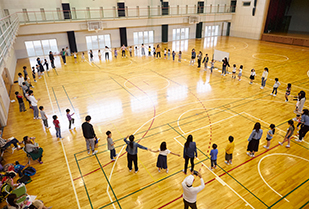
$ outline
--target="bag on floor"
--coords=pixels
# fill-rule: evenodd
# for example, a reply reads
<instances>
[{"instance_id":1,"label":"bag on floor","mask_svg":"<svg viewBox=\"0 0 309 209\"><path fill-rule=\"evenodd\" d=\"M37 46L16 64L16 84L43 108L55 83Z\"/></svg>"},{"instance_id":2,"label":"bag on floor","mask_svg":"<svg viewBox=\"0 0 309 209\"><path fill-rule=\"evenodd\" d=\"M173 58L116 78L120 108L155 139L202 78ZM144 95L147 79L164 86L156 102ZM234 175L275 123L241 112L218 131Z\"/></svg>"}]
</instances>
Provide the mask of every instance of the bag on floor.
<instances>
[{"instance_id":1,"label":"bag on floor","mask_svg":"<svg viewBox=\"0 0 309 209\"><path fill-rule=\"evenodd\" d=\"M16 181L19 183L24 183L25 185L31 182L32 180L29 176L25 175L23 176L19 179Z\"/></svg>"},{"instance_id":2,"label":"bag on floor","mask_svg":"<svg viewBox=\"0 0 309 209\"><path fill-rule=\"evenodd\" d=\"M37 170L32 167L26 167L28 168L24 169L22 173L27 176L31 176L35 175L36 171Z\"/></svg>"}]
</instances>

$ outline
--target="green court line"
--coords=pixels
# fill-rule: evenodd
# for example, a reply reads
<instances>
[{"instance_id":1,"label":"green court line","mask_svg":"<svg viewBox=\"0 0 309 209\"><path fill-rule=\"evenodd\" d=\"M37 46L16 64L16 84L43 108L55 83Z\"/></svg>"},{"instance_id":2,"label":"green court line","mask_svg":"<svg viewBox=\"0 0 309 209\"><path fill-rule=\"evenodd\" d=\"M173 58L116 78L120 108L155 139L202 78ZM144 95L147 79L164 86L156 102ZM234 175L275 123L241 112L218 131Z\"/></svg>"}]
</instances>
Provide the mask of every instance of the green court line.
<instances>
[{"instance_id":1,"label":"green court line","mask_svg":"<svg viewBox=\"0 0 309 209\"><path fill-rule=\"evenodd\" d=\"M179 173L183 172L184 171L180 170L176 172L161 179L152 183L137 190L122 197L117 200L120 201L126 198L143 190L148 188L161 182ZM116 203L116 201L114 201L101 207L98 209L101 209L113 204L114 203ZM197 165L209 159L204 158L206 159L201 160L197 163L194 165Z\"/></svg>"},{"instance_id":2,"label":"green court line","mask_svg":"<svg viewBox=\"0 0 309 209\"><path fill-rule=\"evenodd\" d=\"M293 192L303 185L309 181L309 179L306 180L291 191L285 195L276 202L267 208L272 208L274 206L282 200L284 199Z\"/></svg>"},{"instance_id":3,"label":"green court line","mask_svg":"<svg viewBox=\"0 0 309 209\"><path fill-rule=\"evenodd\" d=\"M50 77L48 71L46 70L48 77Z\"/></svg>"},{"instance_id":4,"label":"green court line","mask_svg":"<svg viewBox=\"0 0 309 209\"><path fill-rule=\"evenodd\" d=\"M110 78L120 86L131 95L132 95L135 99L140 100L138 99L129 91L125 88L112 77L110 75Z\"/></svg>"},{"instance_id":5,"label":"green court line","mask_svg":"<svg viewBox=\"0 0 309 209\"><path fill-rule=\"evenodd\" d=\"M52 92L53 90L54 97L56 101L61 117L62 115L61 110L55 93L53 86L52 88Z\"/></svg>"},{"instance_id":6,"label":"green court line","mask_svg":"<svg viewBox=\"0 0 309 209\"><path fill-rule=\"evenodd\" d=\"M303 205L298 209L303 209L309 202L308 200L304 205Z\"/></svg>"},{"instance_id":7,"label":"green court line","mask_svg":"<svg viewBox=\"0 0 309 209\"><path fill-rule=\"evenodd\" d=\"M88 192L84 179L82 175L82 173L78 162L75 154L74 153L75 160L78 167L79 172L83 183L84 187L85 188L88 199L89 202L92 209L93 209L93 206Z\"/></svg>"},{"instance_id":8,"label":"green court line","mask_svg":"<svg viewBox=\"0 0 309 209\"><path fill-rule=\"evenodd\" d=\"M120 204L114 191L109 180L108 179L106 174L96 154L95 156L96 158L98 163L99 163L101 169L103 173L110 188L115 198L117 203L120 208L121 209L122 208Z\"/></svg>"},{"instance_id":9,"label":"green court line","mask_svg":"<svg viewBox=\"0 0 309 209\"><path fill-rule=\"evenodd\" d=\"M58 74L56 68L53 68L53 71L54 69L58 77Z\"/></svg>"},{"instance_id":10,"label":"green court line","mask_svg":"<svg viewBox=\"0 0 309 209\"><path fill-rule=\"evenodd\" d=\"M64 86L62 85L64 91L72 107L74 111L75 112L76 112L74 107L70 99L70 97L69 97L67 92Z\"/></svg>"}]
</instances>

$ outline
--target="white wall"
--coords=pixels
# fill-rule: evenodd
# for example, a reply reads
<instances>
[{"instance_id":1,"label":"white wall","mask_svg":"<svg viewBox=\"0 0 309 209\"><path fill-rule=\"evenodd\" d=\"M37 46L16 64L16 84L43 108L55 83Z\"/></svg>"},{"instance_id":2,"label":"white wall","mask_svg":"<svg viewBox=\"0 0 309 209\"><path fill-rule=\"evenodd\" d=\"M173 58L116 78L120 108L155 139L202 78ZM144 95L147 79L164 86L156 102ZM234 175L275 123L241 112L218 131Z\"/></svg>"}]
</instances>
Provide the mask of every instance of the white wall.
<instances>
[{"instance_id":1,"label":"white wall","mask_svg":"<svg viewBox=\"0 0 309 209\"><path fill-rule=\"evenodd\" d=\"M237 3L236 8L236 12L233 16L230 35L232 36L253 39L260 39L263 31L266 18L269 4L269 0L258 0L257 3L256 12L255 16L252 16L253 0L251 1L251 5L248 7L244 7L243 5L243 1L238 0Z\"/></svg>"},{"instance_id":2,"label":"white wall","mask_svg":"<svg viewBox=\"0 0 309 209\"><path fill-rule=\"evenodd\" d=\"M288 16L292 16L291 19L289 27L289 31L305 32L309 32L309 18L308 14L309 10L309 1L299 0L293 0L291 4L288 12Z\"/></svg>"}]
</instances>

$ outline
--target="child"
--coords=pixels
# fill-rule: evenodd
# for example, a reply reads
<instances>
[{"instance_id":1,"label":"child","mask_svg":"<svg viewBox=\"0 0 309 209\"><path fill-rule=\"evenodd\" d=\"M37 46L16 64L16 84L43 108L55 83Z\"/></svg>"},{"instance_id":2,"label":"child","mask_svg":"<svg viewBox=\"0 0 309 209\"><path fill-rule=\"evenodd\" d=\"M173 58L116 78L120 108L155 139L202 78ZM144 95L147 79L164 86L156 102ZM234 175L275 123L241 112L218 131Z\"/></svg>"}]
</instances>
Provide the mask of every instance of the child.
<instances>
[{"instance_id":1,"label":"child","mask_svg":"<svg viewBox=\"0 0 309 209\"><path fill-rule=\"evenodd\" d=\"M132 49L133 51L132 46L131 47L130 45L129 50L130 57L132 57Z\"/></svg>"},{"instance_id":2,"label":"child","mask_svg":"<svg viewBox=\"0 0 309 209\"><path fill-rule=\"evenodd\" d=\"M166 169L166 173L168 173L169 170L167 166L167 156L168 154L172 154L177 156L180 157L180 155L172 152L171 151L167 149L166 142L162 142L159 149L160 150L154 151L151 152L159 152L159 154L157 160L157 164L156 164L158 168L158 172L162 171L160 170L162 169Z\"/></svg>"},{"instance_id":3,"label":"child","mask_svg":"<svg viewBox=\"0 0 309 209\"><path fill-rule=\"evenodd\" d=\"M100 50L98 50L98 53L99 61L101 61L102 54Z\"/></svg>"},{"instance_id":4,"label":"child","mask_svg":"<svg viewBox=\"0 0 309 209\"><path fill-rule=\"evenodd\" d=\"M48 118L45 113L44 111L44 107L42 106L39 107L39 108L41 116L41 118L45 127L46 128L50 128L48 125Z\"/></svg>"},{"instance_id":5,"label":"child","mask_svg":"<svg viewBox=\"0 0 309 209\"><path fill-rule=\"evenodd\" d=\"M56 119L58 119L57 115L53 115L52 119L53 117L53 124L55 125L56 133L56 137L60 139L62 139L61 134L60 128L60 124L59 120Z\"/></svg>"},{"instance_id":6,"label":"child","mask_svg":"<svg viewBox=\"0 0 309 209\"><path fill-rule=\"evenodd\" d=\"M241 81L242 73L243 69L243 65L240 65L238 77L239 78L238 81Z\"/></svg>"},{"instance_id":7,"label":"child","mask_svg":"<svg viewBox=\"0 0 309 209\"><path fill-rule=\"evenodd\" d=\"M202 59L202 53L200 50L198 56L197 54L198 67L196 68L200 68Z\"/></svg>"},{"instance_id":8,"label":"child","mask_svg":"<svg viewBox=\"0 0 309 209\"><path fill-rule=\"evenodd\" d=\"M211 68L210 69L212 74L214 67L214 63L215 63L214 59L212 59L211 64Z\"/></svg>"},{"instance_id":9,"label":"child","mask_svg":"<svg viewBox=\"0 0 309 209\"><path fill-rule=\"evenodd\" d=\"M77 63L77 53L75 52L73 53L74 57L75 63Z\"/></svg>"},{"instance_id":10,"label":"child","mask_svg":"<svg viewBox=\"0 0 309 209\"><path fill-rule=\"evenodd\" d=\"M93 51L91 49L89 53L90 57L90 62L93 62Z\"/></svg>"},{"instance_id":11,"label":"child","mask_svg":"<svg viewBox=\"0 0 309 209\"><path fill-rule=\"evenodd\" d=\"M288 102L288 98L290 94L291 90L291 83L289 83L288 82L287 87L285 95L285 102Z\"/></svg>"},{"instance_id":12,"label":"child","mask_svg":"<svg viewBox=\"0 0 309 209\"><path fill-rule=\"evenodd\" d=\"M29 96L29 89L27 89L26 88L25 93L24 95L29 104L29 108L32 109L33 109L30 101L29 98L30 94Z\"/></svg>"},{"instance_id":13,"label":"child","mask_svg":"<svg viewBox=\"0 0 309 209\"><path fill-rule=\"evenodd\" d=\"M226 151L225 158L225 162L227 165L232 164L232 158L234 147L234 138L233 136L229 136L228 141L229 139L229 144L226 146L225 151Z\"/></svg>"},{"instance_id":14,"label":"child","mask_svg":"<svg viewBox=\"0 0 309 209\"><path fill-rule=\"evenodd\" d=\"M81 57L83 63L85 60L84 52L82 52L82 56Z\"/></svg>"},{"instance_id":15,"label":"child","mask_svg":"<svg viewBox=\"0 0 309 209\"><path fill-rule=\"evenodd\" d=\"M297 114L295 119L298 124L297 125L297 129L299 129L299 127L302 123L301 122L301 115L299 114Z\"/></svg>"},{"instance_id":16,"label":"child","mask_svg":"<svg viewBox=\"0 0 309 209\"><path fill-rule=\"evenodd\" d=\"M36 79L36 76L35 67L32 67L32 75L35 83L36 81L37 83Z\"/></svg>"},{"instance_id":17,"label":"child","mask_svg":"<svg viewBox=\"0 0 309 209\"><path fill-rule=\"evenodd\" d=\"M263 89L265 87L268 75L268 68L266 67L265 66L264 71L262 75L262 78L261 85L260 89Z\"/></svg>"},{"instance_id":18,"label":"child","mask_svg":"<svg viewBox=\"0 0 309 209\"><path fill-rule=\"evenodd\" d=\"M182 52L180 50L178 56L179 54L179 57L178 62L182 62L181 61Z\"/></svg>"},{"instance_id":19,"label":"child","mask_svg":"<svg viewBox=\"0 0 309 209\"><path fill-rule=\"evenodd\" d=\"M275 132L275 125L274 124L270 124L270 129L267 133L267 138L266 136L267 144L266 146L263 146L264 148L269 149L270 145L270 142L273 137L273 136Z\"/></svg>"},{"instance_id":20,"label":"child","mask_svg":"<svg viewBox=\"0 0 309 209\"><path fill-rule=\"evenodd\" d=\"M168 60L170 60L170 57L171 53L170 49L168 49Z\"/></svg>"},{"instance_id":21,"label":"child","mask_svg":"<svg viewBox=\"0 0 309 209\"><path fill-rule=\"evenodd\" d=\"M71 129L71 125L73 124L74 126L74 118L71 117L76 113L70 114L70 109L66 109L66 113L68 113L66 115L69 121L69 129Z\"/></svg>"},{"instance_id":22,"label":"child","mask_svg":"<svg viewBox=\"0 0 309 209\"><path fill-rule=\"evenodd\" d=\"M113 158L118 156L118 153L117 155L114 147L115 144L116 143L112 141L114 140L110 137L112 137L112 133L109 131L106 132L108 145L108 150L110 150L110 157L112 161L114 161L117 159Z\"/></svg>"},{"instance_id":23,"label":"child","mask_svg":"<svg viewBox=\"0 0 309 209\"><path fill-rule=\"evenodd\" d=\"M24 77L27 77L28 76L27 69L26 71L27 67L25 66L23 66L23 69Z\"/></svg>"},{"instance_id":24,"label":"child","mask_svg":"<svg viewBox=\"0 0 309 209\"><path fill-rule=\"evenodd\" d=\"M49 65L46 58L45 60L44 58L44 64L42 64L46 66L46 71L50 70L49 69Z\"/></svg>"},{"instance_id":25,"label":"child","mask_svg":"<svg viewBox=\"0 0 309 209\"><path fill-rule=\"evenodd\" d=\"M256 74L254 69L251 69L250 80L249 84L252 84L254 79L255 79Z\"/></svg>"},{"instance_id":26,"label":"child","mask_svg":"<svg viewBox=\"0 0 309 209\"><path fill-rule=\"evenodd\" d=\"M18 79L18 83L21 88L23 86L24 78L22 75L22 73L18 73L18 77L19 75Z\"/></svg>"},{"instance_id":27,"label":"child","mask_svg":"<svg viewBox=\"0 0 309 209\"><path fill-rule=\"evenodd\" d=\"M218 153L217 146L216 144L213 144L212 147L213 148L210 153L211 159L211 168L209 169L213 170L211 169L216 169L217 161L217 157Z\"/></svg>"},{"instance_id":28,"label":"child","mask_svg":"<svg viewBox=\"0 0 309 209\"><path fill-rule=\"evenodd\" d=\"M156 51L155 47L153 47L153 51L154 59L156 56Z\"/></svg>"},{"instance_id":29,"label":"child","mask_svg":"<svg viewBox=\"0 0 309 209\"><path fill-rule=\"evenodd\" d=\"M295 129L293 120L289 120L288 122L289 126L289 129L288 127L286 135L283 141L278 143L281 144L279 145L283 145L286 141L288 141L288 145L287 143L286 148L290 148L290 141Z\"/></svg>"},{"instance_id":30,"label":"child","mask_svg":"<svg viewBox=\"0 0 309 209\"><path fill-rule=\"evenodd\" d=\"M148 51L148 56L151 56L151 46L149 46Z\"/></svg>"},{"instance_id":31,"label":"child","mask_svg":"<svg viewBox=\"0 0 309 209\"><path fill-rule=\"evenodd\" d=\"M232 76L232 80L234 78L235 80L236 76L236 64L233 65Z\"/></svg>"},{"instance_id":32,"label":"child","mask_svg":"<svg viewBox=\"0 0 309 209\"><path fill-rule=\"evenodd\" d=\"M166 59L167 51L165 47L164 52L164 59Z\"/></svg>"},{"instance_id":33,"label":"child","mask_svg":"<svg viewBox=\"0 0 309 209\"><path fill-rule=\"evenodd\" d=\"M173 50L172 55L173 61L175 61L176 52L174 51Z\"/></svg>"},{"instance_id":34,"label":"child","mask_svg":"<svg viewBox=\"0 0 309 209\"><path fill-rule=\"evenodd\" d=\"M276 96L277 92L277 90L280 84L277 77L276 79L275 77L275 84L273 86L273 90L271 94L270 95Z\"/></svg>"},{"instance_id":35,"label":"child","mask_svg":"<svg viewBox=\"0 0 309 209\"><path fill-rule=\"evenodd\" d=\"M196 58L196 54L195 49L192 49L191 56L190 64L189 65L193 64L191 65L194 66L195 58Z\"/></svg>"},{"instance_id":36,"label":"child","mask_svg":"<svg viewBox=\"0 0 309 209\"><path fill-rule=\"evenodd\" d=\"M27 81L28 80L26 76L24 79L24 82L22 83L26 83L25 84L28 88L29 90L31 86L33 88L35 88L31 85L32 84Z\"/></svg>"},{"instance_id":37,"label":"child","mask_svg":"<svg viewBox=\"0 0 309 209\"><path fill-rule=\"evenodd\" d=\"M118 54L117 48L115 48L114 51L114 57L117 58Z\"/></svg>"},{"instance_id":38,"label":"child","mask_svg":"<svg viewBox=\"0 0 309 209\"><path fill-rule=\"evenodd\" d=\"M16 91L15 94L19 104L19 108L20 112L25 112L26 110L25 111L25 106L23 101L23 97L20 95L18 91Z\"/></svg>"}]
</instances>

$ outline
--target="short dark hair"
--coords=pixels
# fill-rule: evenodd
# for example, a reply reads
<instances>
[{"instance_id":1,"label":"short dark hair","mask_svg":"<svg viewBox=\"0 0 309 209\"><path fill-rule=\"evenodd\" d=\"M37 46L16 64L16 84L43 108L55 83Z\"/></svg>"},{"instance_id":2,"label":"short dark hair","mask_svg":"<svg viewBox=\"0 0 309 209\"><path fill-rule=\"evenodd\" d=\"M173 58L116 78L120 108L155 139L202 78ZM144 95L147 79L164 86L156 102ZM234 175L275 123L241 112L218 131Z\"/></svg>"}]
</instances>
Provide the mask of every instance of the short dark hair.
<instances>
[{"instance_id":1,"label":"short dark hair","mask_svg":"<svg viewBox=\"0 0 309 209\"><path fill-rule=\"evenodd\" d=\"M111 134L111 131L107 131L106 134L107 136Z\"/></svg>"},{"instance_id":2,"label":"short dark hair","mask_svg":"<svg viewBox=\"0 0 309 209\"><path fill-rule=\"evenodd\" d=\"M280 79L276 78L275 77L275 81L278 81Z\"/></svg>"},{"instance_id":3,"label":"short dark hair","mask_svg":"<svg viewBox=\"0 0 309 209\"><path fill-rule=\"evenodd\" d=\"M89 115L88 114L85 118L86 121L90 121L91 120L91 116Z\"/></svg>"},{"instance_id":4,"label":"short dark hair","mask_svg":"<svg viewBox=\"0 0 309 209\"><path fill-rule=\"evenodd\" d=\"M29 90L29 91L30 96L33 92L33 90Z\"/></svg>"},{"instance_id":5,"label":"short dark hair","mask_svg":"<svg viewBox=\"0 0 309 209\"><path fill-rule=\"evenodd\" d=\"M53 115L52 117L55 121L57 119L57 115Z\"/></svg>"},{"instance_id":6,"label":"short dark hair","mask_svg":"<svg viewBox=\"0 0 309 209\"><path fill-rule=\"evenodd\" d=\"M26 69L28 67L24 66L23 65L23 69Z\"/></svg>"},{"instance_id":7,"label":"short dark hair","mask_svg":"<svg viewBox=\"0 0 309 209\"><path fill-rule=\"evenodd\" d=\"M26 83L24 82L22 82L22 85L26 85Z\"/></svg>"},{"instance_id":8,"label":"short dark hair","mask_svg":"<svg viewBox=\"0 0 309 209\"><path fill-rule=\"evenodd\" d=\"M217 148L217 144L213 144L212 147L214 149L216 149Z\"/></svg>"},{"instance_id":9,"label":"short dark hair","mask_svg":"<svg viewBox=\"0 0 309 209\"><path fill-rule=\"evenodd\" d=\"M70 113L70 109L66 109L67 114L69 111Z\"/></svg>"},{"instance_id":10,"label":"short dark hair","mask_svg":"<svg viewBox=\"0 0 309 209\"><path fill-rule=\"evenodd\" d=\"M42 109L45 107L41 106L39 108L40 110L44 110Z\"/></svg>"},{"instance_id":11,"label":"short dark hair","mask_svg":"<svg viewBox=\"0 0 309 209\"><path fill-rule=\"evenodd\" d=\"M229 136L228 140L231 142L235 141L234 140L234 137L233 136Z\"/></svg>"},{"instance_id":12,"label":"short dark hair","mask_svg":"<svg viewBox=\"0 0 309 209\"><path fill-rule=\"evenodd\" d=\"M15 95L18 95L20 93L17 91L16 90Z\"/></svg>"},{"instance_id":13,"label":"short dark hair","mask_svg":"<svg viewBox=\"0 0 309 209\"><path fill-rule=\"evenodd\" d=\"M18 73L18 76L23 75L20 73Z\"/></svg>"}]
</instances>

